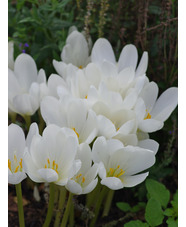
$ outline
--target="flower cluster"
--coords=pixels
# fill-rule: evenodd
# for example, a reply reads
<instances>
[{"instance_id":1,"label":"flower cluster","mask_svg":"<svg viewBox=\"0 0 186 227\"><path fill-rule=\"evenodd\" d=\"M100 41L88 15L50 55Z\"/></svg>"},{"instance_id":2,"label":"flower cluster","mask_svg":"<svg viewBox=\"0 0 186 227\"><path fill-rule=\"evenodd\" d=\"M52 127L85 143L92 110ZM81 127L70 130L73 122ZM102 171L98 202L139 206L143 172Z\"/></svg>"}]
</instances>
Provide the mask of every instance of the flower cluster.
<instances>
[{"instance_id":1,"label":"flower cluster","mask_svg":"<svg viewBox=\"0 0 186 227\"><path fill-rule=\"evenodd\" d=\"M136 47L130 44L123 49L117 62L111 45L108 40L101 38L97 40L91 50L91 40L87 41L84 35L73 27L70 31L61 54L61 62L53 60L53 65L57 73L50 75L47 82L44 70L38 70L32 57L25 53L19 54L14 63L12 45L9 45L9 106L9 113L17 113L23 116L31 116L40 108L41 115L47 125L40 136L37 124L32 122L26 140L22 129L17 125L13 124L9 125L9 158L8 163L9 183L18 184L28 175L35 182L52 182L58 185L65 186L67 190L75 194L86 194L92 191L96 186L100 177L100 183L113 190L120 189L124 187L132 187L142 182L148 176L148 172L140 173L155 164L155 157L159 144L150 138L148 134L161 129L163 125L177 105L177 88L173 87L168 89L158 97L158 85L154 82L150 82L146 74L148 62L148 53L144 52L138 65L138 55Z\"/></svg>"}]
</instances>

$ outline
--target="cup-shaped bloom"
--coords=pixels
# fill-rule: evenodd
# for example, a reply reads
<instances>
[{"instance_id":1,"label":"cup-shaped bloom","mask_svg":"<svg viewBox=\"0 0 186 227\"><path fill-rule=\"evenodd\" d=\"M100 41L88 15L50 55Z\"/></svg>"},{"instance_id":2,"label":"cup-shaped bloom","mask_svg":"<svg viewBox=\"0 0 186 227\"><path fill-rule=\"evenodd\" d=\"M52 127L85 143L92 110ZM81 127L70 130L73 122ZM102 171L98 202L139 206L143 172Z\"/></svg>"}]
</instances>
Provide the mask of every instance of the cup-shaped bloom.
<instances>
[{"instance_id":1,"label":"cup-shaped bloom","mask_svg":"<svg viewBox=\"0 0 186 227\"><path fill-rule=\"evenodd\" d=\"M111 45L107 39L103 38L99 38L95 43L92 49L91 57L91 61L99 65L101 65L103 61L112 63L115 67L117 65L117 68L118 72L119 72L126 68L131 68L136 71L135 72L135 76L141 76L145 74L147 68L148 62L148 56L147 52L144 52L140 62L137 68L136 69L138 59L138 55L137 50L135 46L131 44L127 45L123 48L121 53L117 64L116 65L116 60L114 52Z\"/></svg>"},{"instance_id":2,"label":"cup-shaped bloom","mask_svg":"<svg viewBox=\"0 0 186 227\"><path fill-rule=\"evenodd\" d=\"M148 176L148 172L139 174L136 174L152 166L155 162L155 157L154 152L149 150L137 147L131 146L124 147L120 141L115 139L107 140L103 137L99 137L94 143L92 151L93 155L93 159L94 163L100 163L99 174L101 180L101 184L106 186L111 189L114 190L120 189L124 187L132 187L142 182Z\"/></svg>"},{"instance_id":3,"label":"cup-shaped bloom","mask_svg":"<svg viewBox=\"0 0 186 227\"><path fill-rule=\"evenodd\" d=\"M76 69L80 68L81 69L85 67L90 61L89 52L89 48L88 44L84 35L76 30L73 30L68 36L66 41L66 45L64 47L62 51L61 56L62 61L60 62L53 60L53 63L54 67L59 74L60 75L65 78L66 78L66 70L68 70L68 65L71 64L72 66L72 68Z\"/></svg>"},{"instance_id":4,"label":"cup-shaped bloom","mask_svg":"<svg viewBox=\"0 0 186 227\"><path fill-rule=\"evenodd\" d=\"M23 53L18 56L15 61L14 68L14 72L10 69L8 69L8 93L9 109L14 112L18 113L22 115L31 115L35 113L35 112L39 107L41 98L43 97L42 91L44 90L43 85L45 88L46 84L46 78L44 70L42 69L38 72L37 73L37 68L35 62L31 56Z\"/></svg>"},{"instance_id":5,"label":"cup-shaped bloom","mask_svg":"<svg viewBox=\"0 0 186 227\"><path fill-rule=\"evenodd\" d=\"M178 88L174 87L169 88L161 94L159 98L157 100L158 94L158 87L156 83L152 82L146 84L140 94L141 99L138 100L135 107L136 114L138 121L138 127L141 131L146 132L153 132L158 130L162 128L164 123L165 122L176 107L178 102Z\"/></svg>"},{"instance_id":6,"label":"cup-shaped bloom","mask_svg":"<svg viewBox=\"0 0 186 227\"><path fill-rule=\"evenodd\" d=\"M49 125L44 129L42 136L38 135L34 136L30 145L30 148L25 150L25 153L23 159L23 165L29 177L35 182L49 182L47 183L53 182L56 184L64 186L68 181L71 178L78 172L81 166L81 160L75 160L77 149L78 143L74 130L61 128L55 125Z\"/></svg>"},{"instance_id":7,"label":"cup-shaped bloom","mask_svg":"<svg viewBox=\"0 0 186 227\"><path fill-rule=\"evenodd\" d=\"M96 136L97 134L97 120L96 115L92 110L88 110L88 109L84 100L76 99L68 100L67 98L67 102L64 102L53 97L49 96L47 96L42 100L41 105L41 114L47 125L51 124L55 124L61 127L65 127L73 129L80 143L86 142L86 143L90 144Z\"/></svg>"},{"instance_id":8,"label":"cup-shaped bloom","mask_svg":"<svg viewBox=\"0 0 186 227\"><path fill-rule=\"evenodd\" d=\"M26 139L25 141L25 136L23 130L17 125L13 123L9 125L8 130L8 182L12 184L17 184L21 182L22 180L26 178L25 169L24 171L23 164L23 159L25 147L29 148L33 137L39 134L39 132L38 127L36 123L32 123L29 129L29 131Z\"/></svg>"},{"instance_id":9,"label":"cup-shaped bloom","mask_svg":"<svg viewBox=\"0 0 186 227\"><path fill-rule=\"evenodd\" d=\"M96 187L98 180L96 176L97 176L98 170L99 165L96 163L92 165L92 153L90 148L88 144L84 143L82 144L80 144L77 153L76 158L80 159L82 163L82 165L80 169L76 175L67 182L66 188L70 191L75 194L86 194L90 192Z\"/></svg>"},{"instance_id":10,"label":"cup-shaped bloom","mask_svg":"<svg viewBox=\"0 0 186 227\"><path fill-rule=\"evenodd\" d=\"M22 180L26 178L26 175L22 165L24 150L26 145L24 132L23 131L18 125L14 124L10 124L8 128L8 183L15 184L17 184L21 182Z\"/></svg>"}]
</instances>

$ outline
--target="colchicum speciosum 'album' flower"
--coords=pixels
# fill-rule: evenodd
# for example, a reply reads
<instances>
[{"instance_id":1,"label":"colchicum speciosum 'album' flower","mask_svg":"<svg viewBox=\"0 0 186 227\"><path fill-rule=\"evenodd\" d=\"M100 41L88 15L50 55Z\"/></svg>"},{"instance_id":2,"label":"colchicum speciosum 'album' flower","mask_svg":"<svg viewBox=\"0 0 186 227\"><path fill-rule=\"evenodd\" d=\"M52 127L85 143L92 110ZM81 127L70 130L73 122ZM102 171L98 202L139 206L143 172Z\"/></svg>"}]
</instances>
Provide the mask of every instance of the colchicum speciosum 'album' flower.
<instances>
[{"instance_id":1,"label":"colchicum speciosum 'album' flower","mask_svg":"<svg viewBox=\"0 0 186 227\"><path fill-rule=\"evenodd\" d=\"M23 159L24 153L26 146L29 150L32 139L34 136L39 134L39 131L36 123L32 123L29 129L29 131L26 139L25 141L25 136L23 130L17 125L13 123L9 125L8 130L8 182L12 184L17 184L27 177L25 173L26 173L24 168L23 167Z\"/></svg>"},{"instance_id":2,"label":"colchicum speciosum 'album' flower","mask_svg":"<svg viewBox=\"0 0 186 227\"><path fill-rule=\"evenodd\" d=\"M62 51L61 56L62 61L60 62L53 60L53 63L54 67L59 74L60 75L66 79L69 79L67 78L68 70L71 68L76 71L78 68L81 69L85 67L90 61L89 50L89 44L86 39L84 35L76 30L77 29L70 29L73 31L70 31L66 41L66 45L64 46Z\"/></svg>"},{"instance_id":3,"label":"colchicum speciosum 'album' flower","mask_svg":"<svg viewBox=\"0 0 186 227\"><path fill-rule=\"evenodd\" d=\"M95 162L92 166L92 153L90 148L88 144L84 143L80 145L77 152L76 158L81 160L82 164L81 168L75 176L69 180L66 186L67 189L71 192L75 194L86 194L90 192L96 187L98 180L98 178L96 178L98 171L99 165L96 163Z\"/></svg>"},{"instance_id":4,"label":"colchicum speciosum 'album' flower","mask_svg":"<svg viewBox=\"0 0 186 227\"><path fill-rule=\"evenodd\" d=\"M152 166L155 162L155 157L154 153L150 150L132 146L128 146L124 147L122 143L118 140L110 139L112 140L107 140L103 137L99 137L94 143L92 153L93 151L93 161L101 165L99 169L99 175L101 179L101 184L105 185L111 189L114 190L120 189L124 187L132 187L142 182L148 176L148 172L139 174L137 174L147 169Z\"/></svg>"},{"instance_id":5,"label":"colchicum speciosum 'album' flower","mask_svg":"<svg viewBox=\"0 0 186 227\"><path fill-rule=\"evenodd\" d=\"M43 132L42 136L38 135L34 136L31 142L30 147L26 149L23 159L23 165L29 177L35 182L49 182L47 183L53 182L56 184L63 186L67 184L68 180L74 176L79 170L81 166L81 160L75 160L77 149L78 143L75 132L72 130L59 127L51 124L51 125L47 126Z\"/></svg>"},{"instance_id":6,"label":"colchicum speciosum 'album' flower","mask_svg":"<svg viewBox=\"0 0 186 227\"><path fill-rule=\"evenodd\" d=\"M24 150L26 145L24 132L23 131L18 125L14 124L10 124L8 128L8 183L14 184L18 184L27 177L22 165L23 159Z\"/></svg>"},{"instance_id":7,"label":"colchicum speciosum 'album' flower","mask_svg":"<svg viewBox=\"0 0 186 227\"><path fill-rule=\"evenodd\" d=\"M35 62L31 56L27 54L21 54L16 58L14 66L14 70L8 69L8 99L9 109L14 112L18 113L22 115L33 115L39 107L41 98L44 94L41 93L46 85L46 78L44 70L42 68L38 73L37 68Z\"/></svg>"}]
</instances>

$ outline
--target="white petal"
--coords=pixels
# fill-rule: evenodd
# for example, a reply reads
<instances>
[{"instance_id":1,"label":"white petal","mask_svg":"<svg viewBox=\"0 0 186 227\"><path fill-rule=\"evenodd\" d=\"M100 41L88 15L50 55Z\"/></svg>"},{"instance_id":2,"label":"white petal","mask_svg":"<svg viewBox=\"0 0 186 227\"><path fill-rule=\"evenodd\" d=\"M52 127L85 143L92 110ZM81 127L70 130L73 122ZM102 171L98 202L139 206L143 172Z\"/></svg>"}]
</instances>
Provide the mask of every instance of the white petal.
<instances>
[{"instance_id":1,"label":"white petal","mask_svg":"<svg viewBox=\"0 0 186 227\"><path fill-rule=\"evenodd\" d=\"M48 124L55 124L61 126L61 127L66 126L67 126L66 119L66 115L65 111L60 108L60 102L55 97L47 96L48 97L44 97L42 101L40 106L41 114L43 118L47 125Z\"/></svg>"},{"instance_id":2,"label":"white petal","mask_svg":"<svg viewBox=\"0 0 186 227\"><path fill-rule=\"evenodd\" d=\"M39 135L39 131L37 123L32 123L30 126L28 134L26 140L26 146L29 148L32 141L33 136L35 135Z\"/></svg>"},{"instance_id":3,"label":"white petal","mask_svg":"<svg viewBox=\"0 0 186 227\"><path fill-rule=\"evenodd\" d=\"M38 109L39 105L35 109L32 103L33 100L32 99L30 95L28 94L21 94L23 95L18 95L14 97L13 102L13 104L17 112L18 113L24 115L33 115L36 111Z\"/></svg>"},{"instance_id":4,"label":"white petal","mask_svg":"<svg viewBox=\"0 0 186 227\"><path fill-rule=\"evenodd\" d=\"M145 139L147 140L141 140L138 142L138 146L146 149L152 150L154 153L155 154L156 154L159 148L159 144L154 140L150 139Z\"/></svg>"},{"instance_id":5,"label":"white petal","mask_svg":"<svg viewBox=\"0 0 186 227\"><path fill-rule=\"evenodd\" d=\"M101 180L101 184L104 185L113 190L117 190L123 188L124 186L119 178L113 177L108 177L106 178L105 178Z\"/></svg>"},{"instance_id":6,"label":"white petal","mask_svg":"<svg viewBox=\"0 0 186 227\"><path fill-rule=\"evenodd\" d=\"M98 178L97 178L92 181L90 182L92 183L88 184L84 189L83 187L83 193L81 194L87 194L94 190L95 186L96 187L98 180Z\"/></svg>"},{"instance_id":7,"label":"white petal","mask_svg":"<svg viewBox=\"0 0 186 227\"><path fill-rule=\"evenodd\" d=\"M124 69L125 68L131 67L132 68L135 70L136 68L138 57L138 55L137 50L135 46L131 44L127 45L123 48L123 49L120 55L118 63L118 71L120 71Z\"/></svg>"},{"instance_id":8,"label":"white petal","mask_svg":"<svg viewBox=\"0 0 186 227\"><path fill-rule=\"evenodd\" d=\"M49 91L52 96L58 97L57 90L58 87L61 86L65 88L67 87L67 85L62 77L61 77L56 74L51 74L48 80L48 87Z\"/></svg>"},{"instance_id":9,"label":"white petal","mask_svg":"<svg viewBox=\"0 0 186 227\"><path fill-rule=\"evenodd\" d=\"M42 69L40 69L38 73L37 82L37 83L41 84L42 83L46 83L46 75L44 70Z\"/></svg>"},{"instance_id":10,"label":"white petal","mask_svg":"<svg viewBox=\"0 0 186 227\"><path fill-rule=\"evenodd\" d=\"M163 122L159 121L160 120L150 119L144 119L146 120L142 120L139 124L138 126L141 131L146 132L150 132L148 133L154 132L161 129L163 126Z\"/></svg>"},{"instance_id":11,"label":"white petal","mask_svg":"<svg viewBox=\"0 0 186 227\"><path fill-rule=\"evenodd\" d=\"M132 176L124 176L123 179L123 183L124 187L132 187L137 185L144 181L148 175L148 171L147 173L140 174Z\"/></svg>"},{"instance_id":12,"label":"white petal","mask_svg":"<svg viewBox=\"0 0 186 227\"><path fill-rule=\"evenodd\" d=\"M59 62L60 61L53 60L53 65L55 69L59 75L65 78L66 76L66 70L67 64L61 61Z\"/></svg>"},{"instance_id":13,"label":"white petal","mask_svg":"<svg viewBox=\"0 0 186 227\"><path fill-rule=\"evenodd\" d=\"M174 87L170 87L172 88L167 89L158 99L151 113L152 117L160 121L166 121L172 112L176 107L178 103L178 88Z\"/></svg>"},{"instance_id":14,"label":"white petal","mask_svg":"<svg viewBox=\"0 0 186 227\"><path fill-rule=\"evenodd\" d=\"M48 182L48 183L57 181L58 179L58 175L55 170L47 168L45 168L47 169L43 168L41 169L40 169L37 171L38 173L41 177L42 179L43 177L44 182Z\"/></svg>"},{"instance_id":15,"label":"white petal","mask_svg":"<svg viewBox=\"0 0 186 227\"><path fill-rule=\"evenodd\" d=\"M136 77L141 76L143 76L146 72L148 64L148 52L144 51L146 52L143 52L143 54L141 58L140 62L136 70L136 74L135 75Z\"/></svg>"},{"instance_id":16,"label":"white petal","mask_svg":"<svg viewBox=\"0 0 186 227\"><path fill-rule=\"evenodd\" d=\"M155 82L151 82L147 84L143 89L140 95L143 99L145 103L147 111L150 112L152 109L154 105L158 95L158 89L159 91L157 84Z\"/></svg>"},{"instance_id":17,"label":"white petal","mask_svg":"<svg viewBox=\"0 0 186 227\"><path fill-rule=\"evenodd\" d=\"M28 176L23 172L17 171L19 172L13 173L8 174L8 183L13 184L18 184Z\"/></svg>"},{"instance_id":18,"label":"white petal","mask_svg":"<svg viewBox=\"0 0 186 227\"><path fill-rule=\"evenodd\" d=\"M132 175L142 171L152 166L155 162L155 157L154 152L151 151L143 148L130 146L127 146L120 150L115 153L115 156L112 157L113 160L110 160L114 162L114 159L118 160L118 162L121 166L125 172L126 175ZM119 162L120 160L120 164Z\"/></svg>"},{"instance_id":19,"label":"white petal","mask_svg":"<svg viewBox=\"0 0 186 227\"><path fill-rule=\"evenodd\" d=\"M105 136L105 137L110 139L111 138L115 135L116 131L115 126L112 122L113 121L111 121L107 118L104 116L100 115L96 118L98 119L98 124L99 130L98 135L101 136Z\"/></svg>"},{"instance_id":20,"label":"white petal","mask_svg":"<svg viewBox=\"0 0 186 227\"><path fill-rule=\"evenodd\" d=\"M37 68L35 62L31 56L27 54L20 54L16 59L15 61L14 70L15 75L17 78L21 86L22 87L28 91L29 88L32 83L37 81Z\"/></svg>"},{"instance_id":21,"label":"white petal","mask_svg":"<svg viewBox=\"0 0 186 227\"><path fill-rule=\"evenodd\" d=\"M78 183L73 180L69 180L66 186L67 190L69 190L71 193L79 195L82 194L82 188Z\"/></svg>"},{"instance_id":22,"label":"white petal","mask_svg":"<svg viewBox=\"0 0 186 227\"><path fill-rule=\"evenodd\" d=\"M8 157L9 159L13 158L14 152L16 155L18 160L23 157L23 154L25 146L25 136L23 131L22 128L17 125L12 123L12 124L9 125L8 130Z\"/></svg>"},{"instance_id":23,"label":"white petal","mask_svg":"<svg viewBox=\"0 0 186 227\"><path fill-rule=\"evenodd\" d=\"M114 64L115 64L115 57L111 44L108 42L109 41L103 38L99 38L95 43L92 49L92 51L91 58L92 62L99 64L105 60Z\"/></svg>"},{"instance_id":24,"label":"white petal","mask_svg":"<svg viewBox=\"0 0 186 227\"><path fill-rule=\"evenodd\" d=\"M12 70L8 69L8 96L11 101L15 95L22 93L22 91L17 79L15 76L14 72Z\"/></svg>"}]
</instances>

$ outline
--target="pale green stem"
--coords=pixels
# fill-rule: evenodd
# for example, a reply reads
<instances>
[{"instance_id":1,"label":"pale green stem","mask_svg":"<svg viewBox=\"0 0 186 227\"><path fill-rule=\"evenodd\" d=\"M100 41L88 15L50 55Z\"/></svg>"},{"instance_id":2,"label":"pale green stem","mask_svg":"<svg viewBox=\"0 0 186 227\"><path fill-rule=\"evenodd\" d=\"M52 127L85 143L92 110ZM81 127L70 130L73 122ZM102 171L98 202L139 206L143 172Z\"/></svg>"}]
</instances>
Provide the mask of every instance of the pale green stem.
<instances>
[{"instance_id":1,"label":"pale green stem","mask_svg":"<svg viewBox=\"0 0 186 227\"><path fill-rule=\"evenodd\" d=\"M95 209L95 216L92 220L90 224L90 227L94 227L98 217L101 206L106 193L108 189L106 189L108 188L104 186L102 189L102 190L98 198L97 197L97 201Z\"/></svg>"},{"instance_id":2,"label":"pale green stem","mask_svg":"<svg viewBox=\"0 0 186 227\"><path fill-rule=\"evenodd\" d=\"M103 216L108 216L112 202L114 194L114 190L109 190L108 194L107 195L106 201L104 207L103 213L102 216L105 217Z\"/></svg>"},{"instance_id":3,"label":"pale green stem","mask_svg":"<svg viewBox=\"0 0 186 227\"><path fill-rule=\"evenodd\" d=\"M50 224L52 218L54 205L55 193L54 194L55 190L55 185L52 183L50 183L50 193L49 198L48 209L45 221L43 225L43 227L48 227Z\"/></svg>"},{"instance_id":4,"label":"pale green stem","mask_svg":"<svg viewBox=\"0 0 186 227\"><path fill-rule=\"evenodd\" d=\"M31 116L27 115L24 115L23 117L26 123L26 127L28 131L31 123Z\"/></svg>"},{"instance_id":5,"label":"pale green stem","mask_svg":"<svg viewBox=\"0 0 186 227\"><path fill-rule=\"evenodd\" d=\"M70 212L72 201L73 194L70 192L69 191L69 195L67 204L64 215L62 220L61 227L66 227L67 225L68 220Z\"/></svg>"},{"instance_id":6,"label":"pale green stem","mask_svg":"<svg viewBox=\"0 0 186 227\"><path fill-rule=\"evenodd\" d=\"M23 205L22 196L21 183L15 185L16 189L17 200L18 206L19 221L19 225L20 227L24 227L25 226L24 219L24 214Z\"/></svg>"},{"instance_id":7,"label":"pale green stem","mask_svg":"<svg viewBox=\"0 0 186 227\"><path fill-rule=\"evenodd\" d=\"M86 207L90 209L93 205L95 202L96 200L97 202L96 198L98 194L99 194L101 189L101 185L100 182L98 182L97 187L90 193L86 195Z\"/></svg>"},{"instance_id":8,"label":"pale green stem","mask_svg":"<svg viewBox=\"0 0 186 227\"><path fill-rule=\"evenodd\" d=\"M65 187L60 187L59 203L58 204L58 211L57 211L55 220L54 227L58 227L60 223L62 213L63 213L64 206L66 198L66 192L67 192Z\"/></svg>"}]
</instances>

